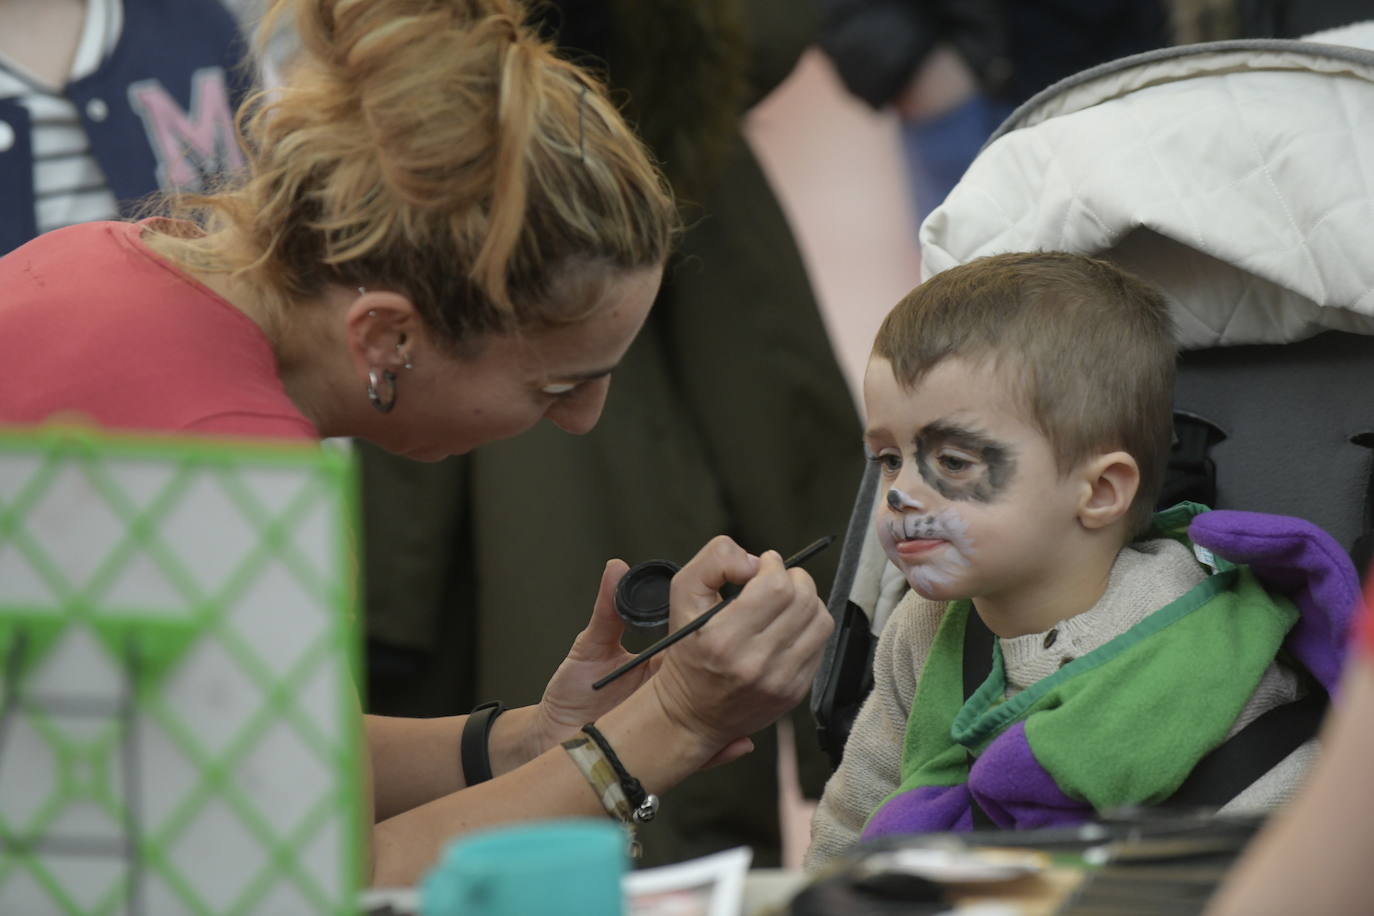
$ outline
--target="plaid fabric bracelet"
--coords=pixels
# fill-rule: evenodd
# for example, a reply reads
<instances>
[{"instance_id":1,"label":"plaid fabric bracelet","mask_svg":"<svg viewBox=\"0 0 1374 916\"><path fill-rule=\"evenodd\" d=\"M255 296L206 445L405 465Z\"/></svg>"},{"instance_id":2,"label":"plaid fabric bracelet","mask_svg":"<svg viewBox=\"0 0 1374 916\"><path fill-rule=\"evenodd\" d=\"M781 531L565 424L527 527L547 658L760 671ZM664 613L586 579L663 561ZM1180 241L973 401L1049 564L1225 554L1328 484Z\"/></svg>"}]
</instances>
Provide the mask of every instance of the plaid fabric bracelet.
<instances>
[{"instance_id":1,"label":"plaid fabric bracelet","mask_svg":"<svg viewBox=\"0 0 1374 916\"><path fill-rule=\"evenodd\" d=\"M595 792L608 815L624 824L630 836L630 853L637 858L641 850L634 831L636 825L653 819L657 812L659 803L657 796L644 790L638 780L630 776L604 737L591 723L582 727L583 734L562 743L563 747Z\"/></svg>"}]
</instances>

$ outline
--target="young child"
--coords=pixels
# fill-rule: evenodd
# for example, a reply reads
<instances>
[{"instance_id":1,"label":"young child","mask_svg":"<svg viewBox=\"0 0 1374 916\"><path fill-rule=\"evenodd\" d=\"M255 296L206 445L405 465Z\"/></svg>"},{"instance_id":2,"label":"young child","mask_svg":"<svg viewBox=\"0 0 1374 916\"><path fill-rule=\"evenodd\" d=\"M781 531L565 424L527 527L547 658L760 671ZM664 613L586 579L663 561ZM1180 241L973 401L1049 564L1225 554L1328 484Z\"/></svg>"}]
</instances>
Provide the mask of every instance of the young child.
<instances>
[{"instance_id":1,"label":"young child","mask_svg":"<svg viewBox=\"0 0 1374 916\"><path fill-rule=\"evenodd\" d=\"M1106 262L1064 253L1021 253L984 258L938 274L913 291L889 314L878 333L864 383L867 452L881 467L875 534L910 588L880 635L874 666L874 688L854 723L841 765L828 784L814 820L808 867L821 864L864 836L988 827L1027 828L1075 822L1114 806L1165 802L1207 753L1259 715L1308 691L1306 679L1274 660L1299 615L1292 602L1266 591L1256 573L1281 561L1270 557L1251 571L1194 549L1185 532L1202 507L1187 504L1154 516L1171 440L1175 344L1167 306L1157 291ZM1299 520L1216 511L1209 541L1233 558L1269 543L1307 544L1326 537ZM1271 807L1290 795L1314 751L1310 741L1231 802L1235 810ZM963 669L965 625L974 614L993 633L991 672L967 698ZM1326 631L1341 629L1340 615L1319 621L1322 605L1340 605L1346 597L1297 595L1324 649L1341 643ZM1325 539L1315 564L1348 591L1356 588L1348 560ZM1238 526L1259 526L1261 536L1242 543Z\"/></svg>"}]
</instances>

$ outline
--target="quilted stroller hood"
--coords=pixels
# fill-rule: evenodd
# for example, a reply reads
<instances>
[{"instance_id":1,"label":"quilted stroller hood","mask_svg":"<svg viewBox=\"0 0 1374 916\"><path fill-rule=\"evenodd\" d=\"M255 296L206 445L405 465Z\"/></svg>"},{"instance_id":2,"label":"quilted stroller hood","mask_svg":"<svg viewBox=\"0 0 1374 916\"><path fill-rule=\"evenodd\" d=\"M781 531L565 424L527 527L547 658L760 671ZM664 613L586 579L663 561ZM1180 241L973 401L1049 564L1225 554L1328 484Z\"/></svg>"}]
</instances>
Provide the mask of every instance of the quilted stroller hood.
<instances>
[{"instance_id":1,"label":"quilted stroller hood","mask_svg":"<svg viewBox=\"0 0 1374 916\"><path fill-rule=\"evenodd\" d=\"M1374 60L1374 23L1363 23L1297 40L1230 41L1165 49L1102 65L1064 80L1027 101L991 138L944 203L927 218L920 233L924 277L983 255L1016 250L1066 250L1106 256L1160 286L1171 301L1183 349L1297 341L1329 329L1374 334Z\"/></svg>"}]
</instances>

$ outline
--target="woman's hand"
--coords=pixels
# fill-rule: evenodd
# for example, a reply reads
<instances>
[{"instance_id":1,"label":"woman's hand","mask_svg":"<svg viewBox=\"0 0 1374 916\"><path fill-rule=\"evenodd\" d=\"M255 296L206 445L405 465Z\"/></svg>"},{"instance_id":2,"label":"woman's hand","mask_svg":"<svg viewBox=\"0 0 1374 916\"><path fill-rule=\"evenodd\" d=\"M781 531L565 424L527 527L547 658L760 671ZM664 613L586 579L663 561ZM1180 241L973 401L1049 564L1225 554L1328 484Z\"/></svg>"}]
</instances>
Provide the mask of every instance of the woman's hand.
<instances>
[{"instance_id":1,"label":"woman's hand","mask_svg":"<svg viewBox=\"0 0 1374 916\"><path fill-rule=\"evenodd\" d=\"M654 659L633 669L599 690L592 690L592 682L634 656L620 644L625 625L614 607L614 590L629 567L622 560L612 559L606 564L589 624L577 636L568 654L548 683L538 706L529 741L530 758L575 735L580 728L616 706L641 686L659 666L660 660Z\"/></svg>"},{"instance_id":2,"label":"woman's hand","mask_svg":"<svg viewBox=\"0 0 1374 916\"><path fill-rule=\"evenodd\" d=\"M746 586L736 599L705 627L596 692L591 683L634 656L620 644L625 625L614 608L614 590L628 567L620 559L607 562L591 619L546 687L527 738L527 760L577 733L582 725L596 720L648 683L665 717L713 750L706 767L730 761L753 749L748 736L778 719L807 694L832 624L809 575L800 569L787 570L775 551L756 558L724 535L706 545L673 579L670 602L671 629L676 630L720 601L719 589L727 582Z\"/></svg>"},{"instance_id":3,"label":"woman's hand","mask_svg":"<svg viewBox=\"0 0 1374 916\"><path fill-rule=\"evenodd\" d=\"M833 624L808 573L798 568L787 570L780 555L772 550L755 559L726 536L714 539L674 577L671 590L671 624L675 630L719 602L719 589L727 582L745 585L738 597L705 626L664 652L661 664L650 681L665 714L673 723L719 751L717 759L734 751L739 740L778 719L810 691L822 650Z\"/></svg>"}]
</instances>

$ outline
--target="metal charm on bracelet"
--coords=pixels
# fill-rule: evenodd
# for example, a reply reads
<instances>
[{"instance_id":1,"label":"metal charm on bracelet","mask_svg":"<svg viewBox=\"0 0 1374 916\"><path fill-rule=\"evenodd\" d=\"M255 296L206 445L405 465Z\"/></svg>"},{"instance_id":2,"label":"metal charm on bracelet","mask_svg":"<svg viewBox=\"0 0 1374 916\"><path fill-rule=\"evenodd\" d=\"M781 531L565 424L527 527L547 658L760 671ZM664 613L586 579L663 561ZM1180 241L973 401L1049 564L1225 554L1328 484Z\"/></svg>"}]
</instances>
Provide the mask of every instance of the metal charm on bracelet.
<instances>
[{"instance_id":1,"label":"metal charm on bracelet","mask_svg":"<svg viewBox=\"0 0 1374 916\"><path fill-rule=\"evenodd\" d=\"M657 795L653 793L646 793L645 798L634 810L632 816L637 823L646 823L653 820L658 812L659 806L659 799Z\"/></svg>"}]
</instances>

